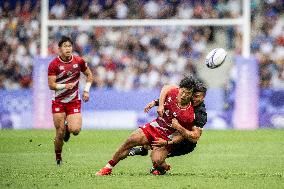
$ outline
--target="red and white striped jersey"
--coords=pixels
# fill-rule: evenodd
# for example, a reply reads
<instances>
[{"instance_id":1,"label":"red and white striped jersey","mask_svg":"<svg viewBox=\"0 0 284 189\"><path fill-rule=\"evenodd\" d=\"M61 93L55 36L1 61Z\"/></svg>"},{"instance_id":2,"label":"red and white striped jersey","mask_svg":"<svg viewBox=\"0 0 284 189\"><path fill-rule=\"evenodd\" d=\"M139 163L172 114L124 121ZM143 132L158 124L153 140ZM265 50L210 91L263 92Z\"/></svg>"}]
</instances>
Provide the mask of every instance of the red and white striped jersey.
<instances>
[{"instance_id":1,"label":"red and white striped jersey","mask_svg":"<svg viewBox=\"0 0 284 189\"><path fill-rule=\"evenodd\" d=\"M75 101L80 99L79 91L78 86L79 86L80 72L84 72L87 68L87 64L82 58L78 56L72 55L71 60L67 62L63 61L59 56L52 60L49 65L48 70L48 76L56 76L56 83L59 84L66 84L76 82L76 86L72 89L65 89L55 90L55 92L54 96L52 100L54 100L58 102L67 103Z\"/></svg>"},{"instance_id":2,"label":"red and white striped jersey","mask_svg":"<svg viewBox=\"0 0 284 189\"><path fill-rule=\"evenodd\" d=\"M195 118L194 109L191 103L186 107L180 107L178 104L178 99L179 88L175 88L171 90L167 93L167 94L164 106L164 113L162 117L158 117L156 120L156 125L150 124L166 134L167 136L170 135L175 132L175 129L171 127L172 125L172 118L176 118L181 125L182 126L188 130L192 130L194 118Z\"/></svg>"}]
</instances>

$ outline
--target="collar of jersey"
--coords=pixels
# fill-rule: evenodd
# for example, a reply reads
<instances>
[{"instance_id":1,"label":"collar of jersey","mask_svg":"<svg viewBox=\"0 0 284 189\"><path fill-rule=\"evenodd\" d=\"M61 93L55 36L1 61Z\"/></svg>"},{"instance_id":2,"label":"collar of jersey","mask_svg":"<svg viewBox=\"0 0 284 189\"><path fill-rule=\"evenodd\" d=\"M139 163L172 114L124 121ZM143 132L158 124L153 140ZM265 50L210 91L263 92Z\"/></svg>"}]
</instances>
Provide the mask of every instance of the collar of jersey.
<instances>
[{"instance_id":1,"label":"collar of jersey","mask_svg":"<svg viewBox=\"0 0 284 189\"><path fill-rule=\"evenodd\" d=\"M67 62L62 60L59 55L58 58L60 61L60 62L64 63L68 63L72 62L73 58L73 54L71 58L68 62L67 60Z\"/></svg>"},{"instance_id":2,"label":"collar of jersey","mask_svg":"<svg viewBox=\"0 0 284 189\"><path fill-rule=\"evenodd\" d=\"M176 104L178 108L183 109L187 109L191 106L191 102L189 102L189 104L185 107L180 107L178 103L178 101L176 101Z\"/></svg>"}]
</instances>

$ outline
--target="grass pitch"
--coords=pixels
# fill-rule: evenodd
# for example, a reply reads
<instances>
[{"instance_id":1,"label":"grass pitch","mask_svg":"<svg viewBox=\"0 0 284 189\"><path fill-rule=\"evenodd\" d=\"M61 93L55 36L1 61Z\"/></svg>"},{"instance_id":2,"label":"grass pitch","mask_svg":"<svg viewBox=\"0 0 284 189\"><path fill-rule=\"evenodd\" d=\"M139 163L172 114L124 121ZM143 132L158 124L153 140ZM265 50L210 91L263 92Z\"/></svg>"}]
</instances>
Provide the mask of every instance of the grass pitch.
<instances>
[{"instance_id":1,"label":"grass pitch","mask_svg":"<svg viewBox=\"0 0 284 189\"><path fill-rule=\"evenodd\" d=\"M100 177L96 177L95 174L99 169L105 165L119 145L127 138L131 131L111 130L113 131L95 130L83 130L78 137L71 136L70 141L64 145L63 156L64 164L60 167L55 166L53 143L54 131L42 130L0 130L0 188L97 188L101 189L124 188L139 188L143 189L150 188L168 188L172 189L181 188L227 188L245 188L254 189L267 188L271 189L284 188L284 130L232 131L205 131L195 151L189 155L180 157L176 157L168 159L168 163L172 164L172 170L164 176L154 176L149 174L149 170L151 163L149 156L145 157L130 157L120 162L113 172L113 176Z\"/></svg>"}]
</instances>

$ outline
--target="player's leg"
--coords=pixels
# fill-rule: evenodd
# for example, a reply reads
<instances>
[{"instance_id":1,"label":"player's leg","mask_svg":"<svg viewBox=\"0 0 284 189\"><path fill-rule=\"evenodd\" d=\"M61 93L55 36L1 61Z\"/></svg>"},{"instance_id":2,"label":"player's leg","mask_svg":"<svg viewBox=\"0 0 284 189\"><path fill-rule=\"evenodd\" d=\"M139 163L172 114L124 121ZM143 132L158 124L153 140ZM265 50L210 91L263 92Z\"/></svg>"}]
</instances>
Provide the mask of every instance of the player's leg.
<instances>
[{"instance_id":1,"label":"player's leg","mask_svg":"<svg viewBox=\"0 0 284 189\"><path fill-rule=\"evenodd\" d=\"M164 147L154 147L151 153L151 157L153 165L153 166L150 171L153 174L158 175L162 175L166 173L170 168L171 167L167 164L166 164L165 160L167 157L169 153L169 152L168 148Z\"/></svg>"},{"instance_id":2,"label":"player's leg","mask_svg":"<svg viewBox=\"0 0 284 189\"><path fill-rule=\"evenodd\" d=\"M187 140L184 140L179 143L172 145L172 147L169 154L168 153L168 157L172 157L185 155L191 153L195 148L197 144L198 143L193 143Z\"/></svg>"},{"instance_id":3,"label":"player's leg","mask_svg":"<svg viewBox=\"0 0 284 189\"><path fill-rule=\"evenodd\" d=\"M67 117L66 120L68 124L66 126L66 130L64 138L64 141L68 141L70 137L70 133L73 133L73 135L78 135L81 129L82 125L81 105L81 101L79 99L78 101L72 102L65 105Z\"/></svg>"},{"instance_id":4,"label":"player's leg","mask_svg":"<svg viewBox=\"0 0 284 189\"><path fill-rule=\"evenodd\" d=\"M149 144L148 140L141 129L140 128L136 130L130 135L130 136L116 152L113 157L113 159L116 163L123 159L127 157L131 148L135 146L142 145L147 145Z\"/></svg>"},{"instance_id":5,"label":"player's leg","mask_svg":"<svg viewBox=\"0 0 284 189\"><path fill-rule=\"evenodd\" d=\"M129 138L124 142L114 154L111 160L108 161L107 165L98 172L95 174L99 176L112 174L111 173L112 169L119 161L124 159L128 156L130 149L136 146L141 145L149 145L149 141L148 140L141 129L139 128L131 134Z\"/></svg>"},{"instance_id":6,"label":"player's leg","mask_svg":"<svg viewBox=\"0 0 284 189\"><path fill-rule=\"evenodd\" d=\"M53 115L53 119L54 125L56 129L56 135L54 141L55 152L57 164L60 165L60 164L62 160L61 153L62 153L63 139L64 134L65 130L64 124L65 118L65 113L54 113Z\"/></svg>"},{"instance_id":7,"label":"player's leg","mask_svg":"<svg viewBox=\"0 0 284 189\"><path fill-rule=\"evenodd\" d=\"M67 129L70 133L73 133L73 135L78 135L81 129L82 125L82 117L81 113L74 113L76 114L71 114L67 115L66 119L68 124Z\"/></svg>"},{"instance_id":8,"label":"player's leg","mask_svg":"<svg viewBox=\"0 0 284 189\"><path fill-rule=\"evenodd\" d=\"M195 148L197 144L195 143L193 143L187 140L184 140L179 143L172 145L167 156L167 158L172 157L185 155L191 153ZM164 162L160 164L160 167L164 168L166 171L170 169L170 165L168 164L164 161ZM152 173L156 170L157 170L154 165L150 170Z\"/></svg>"},{"instance_id":9,"label":"player's leg","mask_svg":"<svg viewBox=\"0 0 284 189\"><path fill-rule=\"evenodd\" d=\"M64 124L65 128L64 137L63 138L64 142L68 142L70 138L70 133L68 127L68 122L65 120Z\"/></svg>"}]
</instances>

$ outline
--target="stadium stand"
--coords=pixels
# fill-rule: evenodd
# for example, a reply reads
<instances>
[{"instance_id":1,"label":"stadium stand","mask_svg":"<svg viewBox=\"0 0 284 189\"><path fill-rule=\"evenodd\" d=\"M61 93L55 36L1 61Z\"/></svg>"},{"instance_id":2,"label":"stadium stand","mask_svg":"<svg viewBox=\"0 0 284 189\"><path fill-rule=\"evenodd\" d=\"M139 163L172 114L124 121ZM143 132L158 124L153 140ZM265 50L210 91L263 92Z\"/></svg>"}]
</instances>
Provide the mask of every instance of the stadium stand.
<instances>
[{"instance_id":1,"label":"stadium stand","mask_svg":"<svg viewBox=\"0 0 284 189\"><path fill-rule=\"evenodd\" d=\"M202 60L205 47L213 43L218 43L215 29L211 27L184 27L172 28L168 27L162 28L153 27L137 28L70 28L52 27L50 31L49 54L52 55L56 53L57 46L56 42L62 34L71 34L76 42L75 51L86 58L90 64L96 76L94 87L102 87L123 89L142 88L153 88L161 86L165 83L178 81L180 74L189 73L199 76L199 71L196 64ZM50 0L50 19L72 19L76 18L87 19L97 18L102 19L123 19L128 18L132 19L147 18L217 18L236 17L241 14L240 0L227 0L195 1L152 1L145 0L130 4L122 0L118 1L104 0L83 1L74 7L70 0L55 1ZM39 1L23 1L13 0L11 1L0 1L0 53L1 57L0 64L0 88L8 89L29 88L33 85L31 77L32 71L33 57L39 54L40 40L40 6ZM283 0L269 1L252 0L252 31L258 31L252 33L251 49L259 61L260 69L260 86L264 88L270 87L279 88L284 88L284 47ZM240 42L241 38L238 27L229 27L224 31L227 37L226 44L228 49L234 49L235 54L239 53ZM234 69L232 69L231 79L232 83L234 79Z\"/></svg>"}]
</instances>

